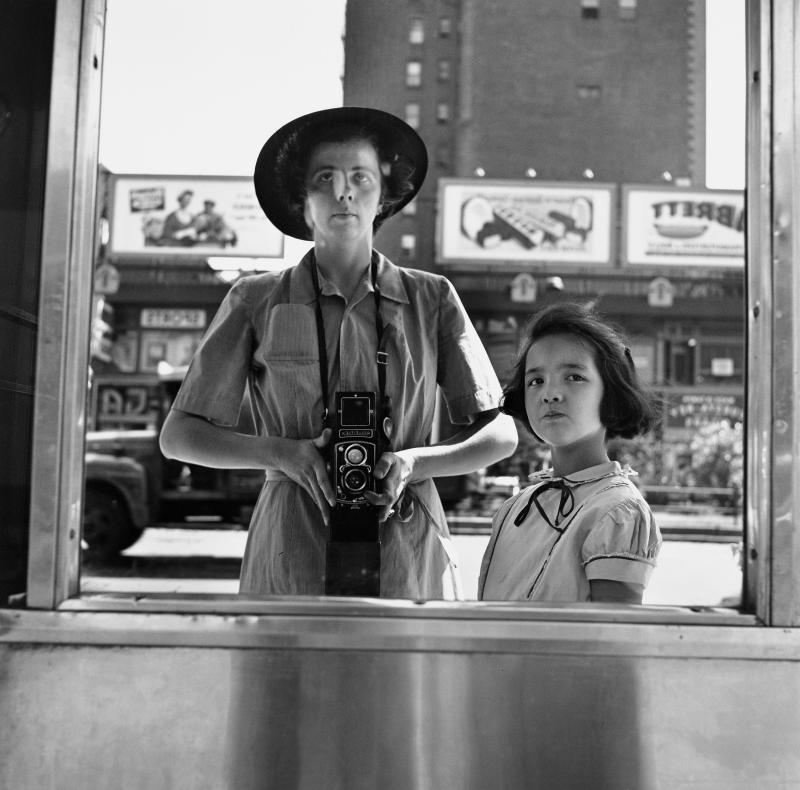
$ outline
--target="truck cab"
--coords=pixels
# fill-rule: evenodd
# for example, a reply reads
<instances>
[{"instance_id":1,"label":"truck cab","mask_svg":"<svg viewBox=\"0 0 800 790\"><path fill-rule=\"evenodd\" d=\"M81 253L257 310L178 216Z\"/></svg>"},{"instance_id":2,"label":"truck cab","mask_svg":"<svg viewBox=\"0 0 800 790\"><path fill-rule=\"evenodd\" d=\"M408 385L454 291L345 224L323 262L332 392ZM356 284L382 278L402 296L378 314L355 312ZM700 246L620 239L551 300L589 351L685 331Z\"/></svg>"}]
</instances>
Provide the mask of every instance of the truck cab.
<instances>
[{"instance_id":1,"label":"truck cab","mask_svg":"<svg viewBox=\"0 0 800 790\"><path fill-rule=\"evenodd\" d=\"M220 470L167 459L161 454L158 443L160 430L185 373L185 367L155 374L95 373L90 384L90 429L86 434L85 457L86 465L83 538L84 551L88 559L111 560L138 540L147 525L167 523L179 524L206 520L247 526L263 482L263 472L258 470ZM249 403L244 402L239 430L254 431Z\"/></svg>"}]
</instances>

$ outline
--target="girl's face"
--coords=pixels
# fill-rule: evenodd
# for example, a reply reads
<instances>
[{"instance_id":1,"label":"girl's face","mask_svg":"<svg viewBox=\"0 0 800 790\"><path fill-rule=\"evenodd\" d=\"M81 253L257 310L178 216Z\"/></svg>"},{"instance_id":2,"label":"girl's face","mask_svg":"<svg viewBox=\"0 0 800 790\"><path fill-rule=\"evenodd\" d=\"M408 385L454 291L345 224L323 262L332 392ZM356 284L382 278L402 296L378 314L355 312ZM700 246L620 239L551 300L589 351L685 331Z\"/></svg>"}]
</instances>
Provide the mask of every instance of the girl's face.
<instances>
[{"instance_id":1,"label":"girl's face","mask_svg":"<svg viewBox=\"0 0 800 790\"><path fill-rule=\"evenodd\" d=\"M315 241L326 238L333 240L357 239L368 236L371 242L372 225L380 206L382 186L380 166L377 153L373 145L366 141L354 140L348 142L319 144L311 154L306 179L305 219L311 230Z\"/></svg>"},{"instance_id":2,"label":"girl's face","mask_svg":"<svg viewBox=\"0 0 800 790\"><path fill-rule=\"evenodd\" d=\"M526 356L524 385L526 412L531 428L545 442L555 449L564 448L579 450L584 445L593 451L605 443L605 428L600 419L600 406L604 391L603 381L590 346L571 334L557 334L541 338L533 342Z\"/></svg>"}]
</instances>

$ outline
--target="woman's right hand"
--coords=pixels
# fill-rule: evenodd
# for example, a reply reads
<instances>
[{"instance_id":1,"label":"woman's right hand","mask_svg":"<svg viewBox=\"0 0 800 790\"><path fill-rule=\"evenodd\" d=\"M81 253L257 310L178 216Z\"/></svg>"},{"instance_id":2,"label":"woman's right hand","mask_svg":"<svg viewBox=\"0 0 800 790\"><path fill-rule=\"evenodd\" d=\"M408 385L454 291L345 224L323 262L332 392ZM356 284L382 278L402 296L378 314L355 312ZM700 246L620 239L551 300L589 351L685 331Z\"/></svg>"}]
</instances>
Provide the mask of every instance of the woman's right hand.
<instances>
[{"instance_id":1,"label":"woman's right hand","mask_svg":"<svg viewBox=\"0 0 800 790\"><path fill-rule=\"evenodd\" d=\"M301 486L316 503L327 525L329 521L330 508L336 503L326 462L321 450L327 445L331 437L331 430L327 427L320 435L313 439L301 439L275 438L277 454L281 457L278 468L292 480Z\"/></svg>"}]
</instances>

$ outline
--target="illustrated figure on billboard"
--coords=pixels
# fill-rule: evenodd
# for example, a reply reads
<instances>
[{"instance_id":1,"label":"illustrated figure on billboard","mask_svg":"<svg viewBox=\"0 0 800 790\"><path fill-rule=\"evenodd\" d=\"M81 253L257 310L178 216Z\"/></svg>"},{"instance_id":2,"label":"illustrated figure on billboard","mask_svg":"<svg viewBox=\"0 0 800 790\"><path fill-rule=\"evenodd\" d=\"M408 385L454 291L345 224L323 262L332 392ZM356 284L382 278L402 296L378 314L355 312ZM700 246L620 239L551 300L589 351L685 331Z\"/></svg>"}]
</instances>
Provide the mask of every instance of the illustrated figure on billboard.
<instances>
[{"instance_id":1,"label":"illustrated figure on billboard","mask_svg":"<svg viewBox=\"0 0 800 790\"><path fill-rule=\"evenodd\" d=\"M567 210L555 209L539 203L532 205L526 200L497 199L476 195L466 200L461 209L461 232L469 239L483 248L495 247L505 240L513 240L527 250L537 247L548 246L556 248L565 244L582 244L591 230L593 222L593 205L587 198L579 197L572 199Z\"/></svg>"},{"instance_id":2,"label":"illustrated figure on billboard","mask_svg":"<svg viewBox=\"0 0 800 790\"><path fill-rule=\"evenodd\" d=\"M197 233L194 223L195 217L188 209L194 194L191 190L183 190L178 196L178 208L168 214L165 218L161 237L158 242L163 245L174 244L188 246L193 245L197 239Z\"/></svg>"},{"instance_id":3,"label":"illustrated figure on billboard","mask_svg":"<svg viewBox=\"0 0 800 790\"><path fill-rule=\"evenodd\" d=\"M228 224L221 213L216 210L216 201L209 199L203 200L203 210L196 214L188 210L195 192L185 189L177 196L178 207L163 218L151 213L146 214L142 220L142 232L144 236L145 245L190 247L197 245L220 247L235 246L238 240L236 232Z\"/></svg>"},{"instance_id":4,"label":"illustrated figure on billboard","mask_svg":"<svg viewBox=\"0 0 800 790\"><path fill-rule=\"evenodd\" d=\"M215 211L215 201L208 199L203 201L204 209L194 218L193 225L196 231L198 243L222 246L235 246L237 241L236 233L227 224L221 213Z\"/></svg>"}]
</instances>

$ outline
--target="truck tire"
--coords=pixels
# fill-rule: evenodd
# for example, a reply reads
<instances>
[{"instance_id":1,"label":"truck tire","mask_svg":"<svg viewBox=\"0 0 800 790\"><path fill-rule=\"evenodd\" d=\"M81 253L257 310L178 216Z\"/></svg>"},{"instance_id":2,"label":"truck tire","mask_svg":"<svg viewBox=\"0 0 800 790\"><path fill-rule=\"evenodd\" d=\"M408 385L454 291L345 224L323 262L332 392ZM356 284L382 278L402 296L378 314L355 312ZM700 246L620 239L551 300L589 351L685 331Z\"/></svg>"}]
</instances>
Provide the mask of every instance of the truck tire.
<instances>
[{"instance_id":1,"label":"truck tire","mask_svg":"<svg viewBox=\"0 0 800 790\"><path fill-rule=\"evenodd\" d=\"M84 500L83 538L85 543L84 556L89 561L105 562L112 561L118 557L119 553L133 544L141 536L141 531L133 527L125 502L119 494L109 489L87 488Z\"/></svg>"}]
</instances>

